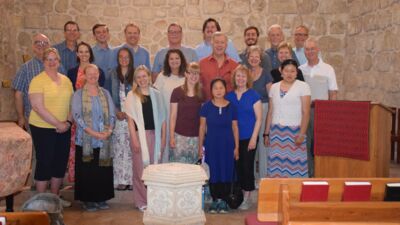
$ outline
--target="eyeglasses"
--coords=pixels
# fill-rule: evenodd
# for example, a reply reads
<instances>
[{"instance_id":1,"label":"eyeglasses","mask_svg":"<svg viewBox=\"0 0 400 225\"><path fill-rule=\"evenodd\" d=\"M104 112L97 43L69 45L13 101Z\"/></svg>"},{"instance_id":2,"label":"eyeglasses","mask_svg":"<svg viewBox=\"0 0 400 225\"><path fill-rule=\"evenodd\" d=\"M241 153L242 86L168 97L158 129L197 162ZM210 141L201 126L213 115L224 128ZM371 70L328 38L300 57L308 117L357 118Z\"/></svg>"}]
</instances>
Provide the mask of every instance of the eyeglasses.
<instances>
[{"instance_id":1,"label":"eyeglasses","mask_svg":"<svg viewBox=\"0 0 400 225\"><path fill-rule=\"evenodd\" d=\"M175 35L180 34L183 32L181 31L170 31L172 30L168 31L168 34L172 34Z\"/></svg>"},{"instance_id":2,"label":"eyeglasses","mask_svg":"<svg viewBox=\"0 0 400 225\"><path fill-rule=\"evenodd\" d=\"M307 37L308 35L309 34L301 33L295 33L295 36L302 37Z\"/></svg>"},{"instance_id":3,"label":"eyeglasses","mask_svg":"<svg viewBox=\"0 0 400 225\"><path fill-rule=\"evenodd\" d=\"M45 41L41 41L37 40L39 41L34 41L34 45L39 46L37 47L42 47L50 45L49 44L49 42Z\"/></svg>"},{"instance_id":4,"label":"eyeglasses","mask_svg":"<svg viewBox=\"0 0 400 225\"><path fill-rule=\"evenodd\" d=\"M200 73L199 72L187 71L186 71L188 74L193 75L200 75Z\"/></svg>"},{"instance_id":5,"label":"eyeglasses","mask_svg":"<svg viewBox=\"0 0 400 225\"><path fill-rule=\"evenodd\" d=\"M47 58L44 60L51 62L55 62L60 60L57 58Z\"/></svg>"}]
</instances>

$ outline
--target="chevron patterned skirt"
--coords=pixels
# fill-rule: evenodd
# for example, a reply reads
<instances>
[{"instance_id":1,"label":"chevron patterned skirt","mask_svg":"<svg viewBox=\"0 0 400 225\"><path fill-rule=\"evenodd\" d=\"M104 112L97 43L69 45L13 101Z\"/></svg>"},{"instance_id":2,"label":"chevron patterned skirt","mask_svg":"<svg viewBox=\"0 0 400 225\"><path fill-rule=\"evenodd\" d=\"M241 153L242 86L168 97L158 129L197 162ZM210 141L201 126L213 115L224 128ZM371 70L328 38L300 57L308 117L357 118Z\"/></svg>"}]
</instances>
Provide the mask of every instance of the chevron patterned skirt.
<instances>
[{"instance_id":1,"label":"chevron patterned skirt","mask_svg":"<svg viewBox=\"0 0 400 225\"><path fill-rule=\"evenodd\" d=\"M267 159L267 177L308 177L307 156L306 140L299 146L295 145L295 140L300 131L300 126L284 126L276 124L271 126L270 135L270 148Z\"/></svg>"}]
</instances>

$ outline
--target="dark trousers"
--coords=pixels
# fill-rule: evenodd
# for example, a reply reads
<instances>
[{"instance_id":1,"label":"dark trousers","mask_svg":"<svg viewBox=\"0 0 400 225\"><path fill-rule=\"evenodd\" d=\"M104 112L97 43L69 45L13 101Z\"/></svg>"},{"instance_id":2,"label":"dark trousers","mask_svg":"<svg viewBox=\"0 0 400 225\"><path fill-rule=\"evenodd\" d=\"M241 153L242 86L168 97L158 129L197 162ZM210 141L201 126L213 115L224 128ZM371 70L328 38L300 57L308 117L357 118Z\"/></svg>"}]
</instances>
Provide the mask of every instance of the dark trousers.
<instances>
[{"instance_id":1,"label":"dark trousers","mask_svg":"<svg viewBox=\"0 0 400 225\"><path fill-rule=\"evenodd\" d=\"M257 147L257 145L255 149L249 150L248 151L248 146L250 139L246 139L244 140L240 140L239 143L239 160L236 161L236 170L239 183L243 191L253 191L255 188L254 166L255 155Z\"/></svg>"},{"instance_id":2,"label":"dark trousers","mask_svg":"<svg viewBox=\"0 0 400 225\"><path fill-rule=\"evenodd\" d=\"M310 118L309 125L307 131L307 157L308 171L309 177L314 177L314 108L312 108L310 112Z\"/></svg>"},{"instance_id":3,"label":"dark trousers","mask_svg":"<svg viewBox=\"0 0 400 225\"><path fill-rule=\"evenodd\" d=\"M98 148L93 149L93 159L89 162L83 162L82 160L83 150L81 146L76 145L75 160L75 200L79 200L85 202L99 202L106 201L114 197L113 172L113 166L99 166L99 161L100 149Z\"/></svg>"},{"instance_id":4,"label":"dark trousers","mask_svg":"<svg viewBox=\"0 0 400 225\"><path fill-rule=\"evenodd\" d=\"M211 196L212 196L213 200L214 201L218 199L226 200L228 197L230 193L230 190L231 184L229 181L228 183L224 182L220 182L216 183L211 183L209 184Z\"/></svg>"}]
</instances>

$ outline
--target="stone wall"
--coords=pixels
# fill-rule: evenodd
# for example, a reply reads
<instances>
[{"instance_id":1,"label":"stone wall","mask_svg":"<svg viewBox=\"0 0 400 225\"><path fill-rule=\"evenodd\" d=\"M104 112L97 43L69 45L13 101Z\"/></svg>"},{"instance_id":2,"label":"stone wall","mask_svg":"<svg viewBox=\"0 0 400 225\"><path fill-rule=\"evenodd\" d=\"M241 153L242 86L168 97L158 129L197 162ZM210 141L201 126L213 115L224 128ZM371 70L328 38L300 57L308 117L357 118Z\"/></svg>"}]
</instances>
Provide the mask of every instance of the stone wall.
<instances>
[{"instance_id":1,"label":"stone wall","mask_svg":"<svg viewBox=\"0 0 400 225\"><path fill-rule=\"evenodd\" d=\"M343 85L345 88L344 99L369 100L382 102L390 106L400 107L400 44L399 40L400 30L400 6L399 1L387 0L374 1L362 0L352 0L348 6L349 10L347 28L344 70L344 76Z\"/></svg>"},{"instance_id":2,"label":"stone wall","mask_svg":"<svg viewBox=\"0 0 400 225\"><path fill-rule=\"evenodd\" d=\"M399 33L399 1L389 0L242 0L75 0L1 0L5 6L0 9L3 18L0 23L1 37L0 80L13 78L16 70L22 62L21 54L30 54L31 37L34 32L43 32L48 35L53 43L59 42L63 38L62 25L68 20L74 20L80 24L82 36L81 40L93 43L91 28L93 24L100 22L108 24L112 36L111 43L117 45L123 42L123 26L130 21L140 25L142 32L142 44L149 49L153 57L156 51L167 44L166 31L169 23L176 22L183 26L185 44L193 47L202 40L201 30L203 21L209 17L216 18L240 52L244 47L243 38L243 30L246 26L255 25L261 29L260 45L267 48L269 44L266 39L266 30L268 26L277 23L282 25L287 39L292 40L293 28L300 24L304 24L311 28L311 35L319 38L324 60L333 65L337 73L340 99L348 99L377 100L393 106L400 106L400 102L395 100L400 94L399 78L394 74L400 70L399 44L394 37ZM15 118L9 89L0 88L0 119L11 119Z\"/></svg>"}]
</instances>

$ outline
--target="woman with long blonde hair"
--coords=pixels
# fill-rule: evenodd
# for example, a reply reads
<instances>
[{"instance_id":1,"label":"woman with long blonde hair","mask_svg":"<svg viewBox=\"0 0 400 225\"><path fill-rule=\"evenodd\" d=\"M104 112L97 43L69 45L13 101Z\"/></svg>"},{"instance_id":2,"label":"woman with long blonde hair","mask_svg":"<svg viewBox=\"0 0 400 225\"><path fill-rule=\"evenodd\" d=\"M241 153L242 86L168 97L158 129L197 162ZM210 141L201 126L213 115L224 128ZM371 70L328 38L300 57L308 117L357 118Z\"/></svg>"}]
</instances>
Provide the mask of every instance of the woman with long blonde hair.
<instances>
[{"instance_id":1,"label":"woman with long blonde hair","mask_svg":"<svg viewBox=\"0 0 400 225\"><path fill-rule=\"evenodd\" d=\"M132 91L128 93L125 105L131 142L133 171L133 180L134 200L137 208L143 212L147 207L147 195L145 186L141 179L144 168L150 164L156 164L161 162L161 158L166 141L166 114L163 97L159 91L151 86L151 74L146 66L142 65L135 70Z\"/></svg>"}]
</instances>

